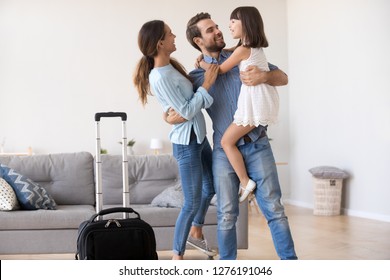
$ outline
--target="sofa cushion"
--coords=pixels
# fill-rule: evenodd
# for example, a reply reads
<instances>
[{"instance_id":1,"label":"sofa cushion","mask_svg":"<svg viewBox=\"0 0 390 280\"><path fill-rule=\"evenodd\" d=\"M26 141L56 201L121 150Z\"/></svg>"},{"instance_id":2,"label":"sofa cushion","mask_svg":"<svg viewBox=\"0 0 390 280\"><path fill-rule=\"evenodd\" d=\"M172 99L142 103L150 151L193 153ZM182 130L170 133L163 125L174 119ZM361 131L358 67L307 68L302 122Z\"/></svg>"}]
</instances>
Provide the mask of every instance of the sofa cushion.
<instances>
[{"instance_id":1,"label":"sofa cushion","mask_svg":"<svg viewBox=\"0 0 390 280\"><path fill-rule=\"evenodd\" d=\"M76 153L69 153L27 156L0 156L0 162L15 170L29 178L43 187L49 192L58 205L64 204L67 205L81 205L86 204L91 205L95 204L94 168L93 156L87 152L78 152Z\"/></svg>"},{"instance_id":2,"label":"sofa cushion","mask_svg":"<svg viewBox=\"0 0 390 280\"><path fill-rule=\"evenodd\" d=\"M77 229L82 222L89 219L95 212L95 208L90 205L58 205L55 211L40 210L32 211L25 211L21 210L13 211L0 211L1 230L20 230L65 229Z\"/></svg>"},{"instance_id":3,"label":"sofa cushion","mask_svg":"<svg viewBox=\"0 0 390 280\"><path fill-rule=\"evenodd\" d=\"M11 186L2 178L0 178L0 210L5 211L9 211L19 209L19 204L15 193Z\"/></svg>"},{"instance_id":4,"label":"sofa cushion","mask_svg":"<svg viewBox=\"0 0 390 280\"><path fill-rule=\"evenodd\" d=\"M319 166L309 169L309 171L313 176L313 177L321 179L343 179L348 178L348 174L344 171L336 167L330 166Z\"/></svg>"},{"instance_id":5,"label":"sofa cushion","mask_svg":"<svg viewBox=\"0 0 390 280\"><path fill-rule=\"evenodd\" d=\"M184 203L184 199L183 192L181 186L181 184L177 184L176 186L170 187L166 189L154 198L151 203L151 206L162 207L169 207L180 208L182 207Z\"/></svg>"},{"instance_id":6,"label":"sofa cushion","mask_svg":"<svg viewBox=\"0 0 390 280\"><path fill-rule=\"evenodd\" d=\"M141 219L148 223L153 227L175 227L176 221L179 214L181 210L180 208L164 207L154 207L149 204L138 204L129 206L140 214ZM217 222L216 217L217 208L214 206L210 206L208 210L205 218L204 225L216 225ZM119 213L114 214L110 214L104 217L104 219L109 219L113 218L120 219L124 216ZM122 205L106 205L102 207L105 209L109 208L121 206Z\"/></svg>"},{"instance_id":7,"label":"sofa cushion","mask_svg":"<svg viewBox=\"0 0 390 280\"><path fill-rule=\"evenodd\" d=\"M176 161L172 155L137 155L133 156L128 156L128 173L130 192L130 204L150 204L155 197L168 187L175 186L180 180ZM118 155L108 155L101 155L102 167L103 204L122 204L122 195L123 191L122 178L122 156Z\"/></svg>"},{"instance_id":8,"label":"sofa cushion","mask_svg":"<svg viewBox=\"0 0 390 280\"><path fill-rule=\"evenodd\" d=\"M51 210L56 208L56 204L54 200L46 190L38 184L32 181L32 180L21 174L20 174L13 169L6 166L7 165L0 164L0 177L7 181L7 183L11 185L16 195L20 205L22 209L30 210L43 209L51 209Z\"/></svg>"}]
</instances>

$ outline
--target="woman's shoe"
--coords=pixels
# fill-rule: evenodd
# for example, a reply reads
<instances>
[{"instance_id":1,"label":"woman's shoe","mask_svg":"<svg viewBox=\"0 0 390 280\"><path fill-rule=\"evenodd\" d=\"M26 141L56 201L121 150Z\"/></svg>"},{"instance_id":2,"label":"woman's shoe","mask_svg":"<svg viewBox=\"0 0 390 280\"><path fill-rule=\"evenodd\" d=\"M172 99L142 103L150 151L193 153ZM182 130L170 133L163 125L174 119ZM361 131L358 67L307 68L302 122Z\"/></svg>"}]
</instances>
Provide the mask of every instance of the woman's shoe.
<instances>
[{"instance_id":1,"label":"woman's shoe","mask_svg":"<svg viewBox=\"0 0 390 280\"><path fill-rule=\"evenodd\" d=\"M240 189L241 187L242 191L239 197L239 201L240 203L245 201L248 197L251 192L256 188L256 183L252 180L250 178L246 187L242 187L240 184Z\"/></svg>"},{"instance_id":2,"label":"woman's shoe","mask_svg":"<svg viewBox=\"0 0 390 280\"><path fill-rule=\"evenodd\" d=\"M205 254L209 257L213 257L217 255L217 252L211 249L208 245L206 240L205 240L203 236L201 239L195 238L189 235L187 240L187 244L188 244L204 253Z\"/></svg>"}]
</instances>

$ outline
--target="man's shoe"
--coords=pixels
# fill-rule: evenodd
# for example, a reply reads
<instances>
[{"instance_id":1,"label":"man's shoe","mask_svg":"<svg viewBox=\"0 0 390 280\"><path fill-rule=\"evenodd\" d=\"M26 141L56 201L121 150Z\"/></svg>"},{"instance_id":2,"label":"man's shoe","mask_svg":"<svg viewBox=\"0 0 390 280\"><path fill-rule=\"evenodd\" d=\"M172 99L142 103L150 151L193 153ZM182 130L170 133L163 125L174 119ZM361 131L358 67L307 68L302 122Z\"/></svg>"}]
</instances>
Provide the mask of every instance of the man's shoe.
<instances>
[{"instance_id":1,"label":"man's shoe","mask_svg":"<svg viewBox=\"0 0 390 280\"><path fill-rule=\"evenodd\" d=\"M189 236L188 235L187 244L199 250L205 254L210 257L213 257L217 255L217 252L208 247L207 242L204 238L200 239Z\"/></svg>"}]
</instances>

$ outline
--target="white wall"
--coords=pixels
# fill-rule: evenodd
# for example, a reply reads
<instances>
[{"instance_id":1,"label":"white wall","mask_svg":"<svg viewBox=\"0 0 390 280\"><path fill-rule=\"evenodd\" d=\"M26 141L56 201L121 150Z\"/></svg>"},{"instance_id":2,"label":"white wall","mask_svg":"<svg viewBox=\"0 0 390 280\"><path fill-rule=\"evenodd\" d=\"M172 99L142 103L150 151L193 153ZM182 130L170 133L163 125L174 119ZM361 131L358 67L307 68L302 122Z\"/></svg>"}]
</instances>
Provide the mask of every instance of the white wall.
<instances>
[{"instance_id":1,"label":"white wall","mask_svg":"<svg viewBox=\"0 0 390 280\"><path fill-rule=\"evenodd\" d=\"M150 98L150 104L144 109L139 102L137 94L132 83L133 70L141 55L137 45L137 35L142 23L152 19L162 19L170 25L177 37L177 51L173 56L180 60L190 71L198 52L190 46L185 37L185 29L188 19L199 12L207 10L219 24L230 47L237 42L231 39L228 27L230 13L237 5L235 0L214 2L210 1L175 1L81 0L0 0L0 143L5 139L5 152L25 152L30 145L36 153L70 152L83 150L94 152L94 113L100 111L125 111L128 115L128 138L136 139L135 153L149 153L148 145L151 138L157 137L164 140L164 152L171 152L171 146L167 136L171 126L162 121L162 111L154 98ZM263 13L272 47L267 52L271 61L283 68L287 65L285 1L241 1L240 5L257 5ZM120 153L120 121L104 120L102 124L103 145L110 153ZM210 140L212 131L208 120ZM288 147L286 141L280 146ZM288 121L281 122L286 126Z\"/></svg>"},{"instance_id":2,"label":"white wall","mask_svg":"<svg viewBox=\"0 0 390 280\"><path fill-rule=\"evenodd\" d=\"M162 112L154 97L150 99L150 103L143 109L132 83L133 71L141 55L137 45L137 34L142 24L148 20L161 19L167 22L177 36L176 40L177 50L173 55L189 70L193 69L194 60L199 54L185 39L186 22L198 12L208 11L224 33L227 46L233 46L238 42L232 40L228 27L230 13L238 4L235 0L219 1L183 1L179 0L163 1L154 0L144 1L112 0L0 0L0 144L5 139L5 152L25 152L30 145L36 154L49 153L83 151L95 152L95 137L93 115L99 111L125 111L128 115L128 139L134 138L136 142L134 149L137 154L151 153L148 147L151 138L161 138L164 142L164 152L172 152L168 137L170 126L162 121ZM287 32L285 0L269 1L265 0L259 1L241 1L239 5L253 5L258 7L262 14L270 46L266 51L269 60L283 69L287 69ZM281 120L279 124L269 129L278 161L288 161L288 104L287 87L279 89L281 97ZM102 121L102 146L112 153L120 154L120 122L106 119ZM288 167L284 166L280 168L281 182L288 195ZM211 121L207 118L209 139L212 139Z\"/></svg>"},{"instance_id":3,"label":"white wall","mask_svg":"<svg viewBox=\"0 0 390 280\"><path fill-rule=\"evenodd\" d=\"M140 56L137 45L137 32L144 22L157 18L165 20L177 36L176 43L178 51L174 54L190 71L197 53L185 40L185 26L189 18L199 11L208 11L219 25L229 46L235 45L228 30L228 20L231 11L238 5L255 5L262 13L270 46L266 51L269 60L289 73L289 86L279 88L281 99L280 123L269 130L277 161L285 161L290 164L278 168L285 198L290 198L290 202L309 207L313 205L311 177L307 169L324 164L341 167L352 175L346 182L343 205L349 214L390 220L390 207L387 201L390 195L387 173L390 166L390 105L387 82L389 76L389 37L388 33L390 4L385 0L315 0L294 0L212 1L150 0L146 2L122 0L33 0L0 0L0 145L5 137L5 152L25 152L30 145L36 153L88 151L94 154L94 113L98 111L125 111L128 115L128 138L136 140L135 153L149 153L148 144L152 137L162 138L165 143L164 152L172 151L167 137L170 127L161 120L161 109L153 97L145 109L139 103L131 81L132 72ZM109 120L102 120L103 145L111 153L120 153L120 123ZM209 136L213 133L208 119Z\"/></svg>"},{"instance_id":4,"label":"white wall","mask_svg":"<svg viewBox=\"0 0 390 280\"><path fill-rule=\"evenodd\" d=\"M390 222L390 186L388 176L390 169L390 96L389 92L390 62L389 50L390 46L390 2L385 0L316 0L287 1L288 15L289 98L290 112L290 158L291 200L298 204L309 206L313 204L311 176L307 169L320 165L331 165L344 169L352 176L345 182L343 204L349 214L386 220Z\"/></svg>"}]
</instances>

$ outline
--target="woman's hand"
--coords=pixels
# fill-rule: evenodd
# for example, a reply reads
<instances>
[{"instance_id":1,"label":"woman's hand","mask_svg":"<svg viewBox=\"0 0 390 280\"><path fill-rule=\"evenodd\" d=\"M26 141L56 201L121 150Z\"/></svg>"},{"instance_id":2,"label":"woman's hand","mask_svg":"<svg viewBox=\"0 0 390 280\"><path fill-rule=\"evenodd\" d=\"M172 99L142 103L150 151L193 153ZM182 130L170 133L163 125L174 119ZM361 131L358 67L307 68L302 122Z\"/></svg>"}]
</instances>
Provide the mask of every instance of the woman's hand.
<instances>
[{"instance_id":1,"label":"woman's hand","mask_svg":"<svg viewBox=\"0 0 390 280\"><path fill-rule=\"evenodd\" d=\"M219 65L215 64L209 64L209 66L207 70L205 70L204 77L204 82L202 86L203 87L207 90L213 85L218 75L219 69Z\"/></svg>"},{"instance_id":2,"label":"woman's hand","mask_svg":"<svg viewBox=\"0 0 390 280\"><path fill-rule=\"evenodd\" d=\"M173 109L171 107L168 111L163 113L163 119L168 123L172 125L182 123L188 120L184 118Z\"/></svg>"}]
</instances>

